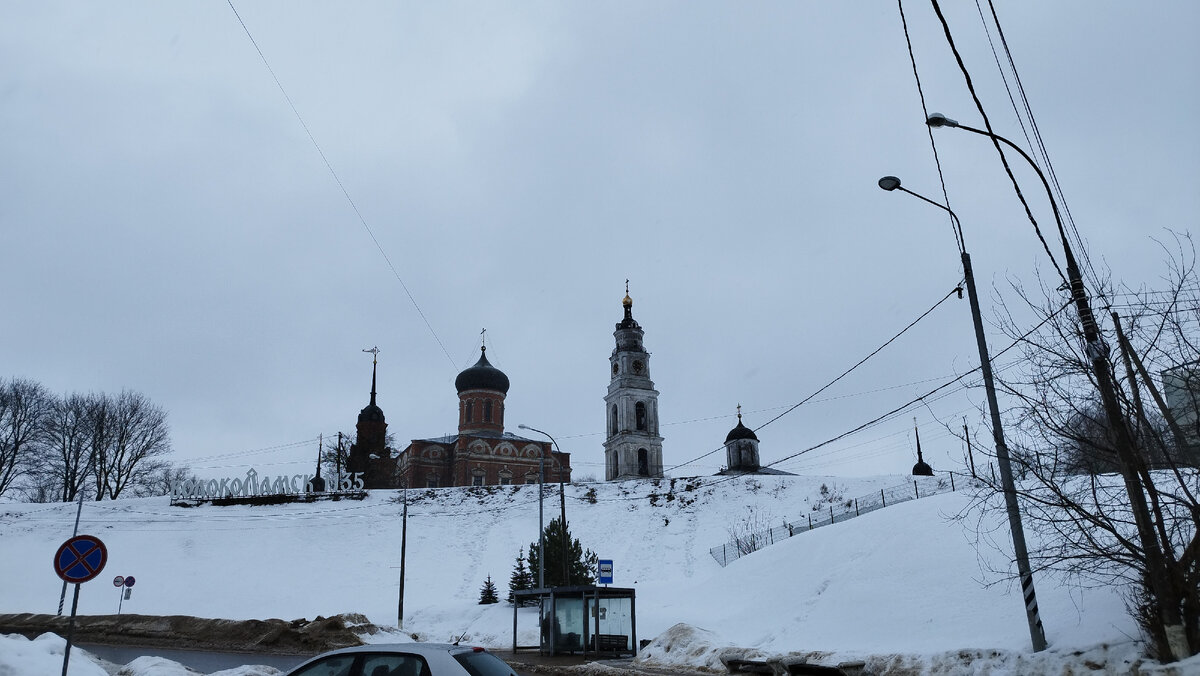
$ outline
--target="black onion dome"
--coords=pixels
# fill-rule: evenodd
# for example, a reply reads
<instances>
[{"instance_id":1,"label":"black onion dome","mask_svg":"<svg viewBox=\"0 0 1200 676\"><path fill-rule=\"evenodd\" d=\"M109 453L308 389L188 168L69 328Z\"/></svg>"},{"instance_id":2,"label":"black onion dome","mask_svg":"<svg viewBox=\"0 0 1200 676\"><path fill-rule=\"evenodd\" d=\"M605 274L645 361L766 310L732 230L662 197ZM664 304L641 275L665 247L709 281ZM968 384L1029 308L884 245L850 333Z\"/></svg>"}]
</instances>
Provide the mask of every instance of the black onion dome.
<instances>
[{"instance_id":1,"label":"black onion dome","mask_svg":"<svg viewBox=\"0 0 1200 676\"><path fill-rule=\"evenodd\" d=\"M457 392L461 393L468 390L480 389L498 391L506 394L510 385L508 377L501 371L490 364L486 358L486 347L481 349L481 356L478 362L458 375L455 382Z\"/></svg>"},{"instance_id":2,"label":"black onion dome","mask_svg":"<svg viewBox=\"0 0 1200 676\"><path fill-rule=\"evenodd\" d=\"M913 467L912 472L912 476L933 476L933 470L931 466L923 461L923 459L917 462Z\"/></svg>"},{"instance_id":3,"label":"black onion dome","mask_svg":"<svg viewBox=\"0 0 1200 676\"><path fill-rule=\"evenodd\" d=\"M383 421L385 418L382 409L373 402L362 409L358 417L359 422L376 422Z\"/></svg>"},{"instance_id":4,"label":"black onion dome","mask_svg":"<svg viewBox=\"0 0 1200 676\"><path fill-rule=\"evenodd\" d=\"M757 437L752 430L743 425L739 417L738 425L729 432L724 443L728 443L735 440L752 439L750 440L759 441Z\"/></svg>"}]
</instances>

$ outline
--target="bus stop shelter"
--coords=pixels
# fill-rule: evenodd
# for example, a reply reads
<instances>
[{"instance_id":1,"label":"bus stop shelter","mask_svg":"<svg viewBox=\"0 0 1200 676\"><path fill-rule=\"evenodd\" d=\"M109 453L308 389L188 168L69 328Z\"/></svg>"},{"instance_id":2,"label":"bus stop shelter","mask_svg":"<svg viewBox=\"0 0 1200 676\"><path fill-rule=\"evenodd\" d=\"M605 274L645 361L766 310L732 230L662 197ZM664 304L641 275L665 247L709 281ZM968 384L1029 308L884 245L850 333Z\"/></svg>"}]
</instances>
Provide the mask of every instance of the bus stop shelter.
<instances>
[{"instance_id":1,"label":"bus stop shelter","mask_svg":"<svg viewBox=\"0 0 1200 676\"><path fill-rule=\"evenodd\" d=\"M538 649L541 655L548 655L581 653L607 657L636 654L638 645L636 634L635 607L635 590L631 588L599 587L591 585L543 588L514 592L513 651ZM519 646L517 641L519 607L534 604L539 608L540 640L537 646Z\"/></svg>"}]
</instances>

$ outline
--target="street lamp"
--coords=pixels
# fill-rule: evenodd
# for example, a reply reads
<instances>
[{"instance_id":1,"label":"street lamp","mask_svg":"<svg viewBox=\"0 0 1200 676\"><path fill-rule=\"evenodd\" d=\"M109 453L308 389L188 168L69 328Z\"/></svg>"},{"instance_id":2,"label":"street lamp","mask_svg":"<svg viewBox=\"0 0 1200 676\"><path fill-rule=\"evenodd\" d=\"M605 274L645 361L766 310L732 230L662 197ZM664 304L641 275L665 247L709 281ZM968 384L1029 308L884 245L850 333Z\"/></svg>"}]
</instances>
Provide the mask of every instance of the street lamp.
<instances>
[{"instance_id":1,"label":"street lamp","mask_svg":"<svg viewBox=\"0 0 1200 676\"><path fill-rule=\"evenodd\" d=\"M561 554L562 564L562 584L567 585L569 580L568 573L568 563L567 556L568 548L567 527L565 505L565 495L562 464L555 460L558 465L558 469L560 501L560 518L562 546ZM561 450L556 441L549 433L520 423L519 428L539 433L548 437L555 448L561 455ZM544 569L544 539L541 545L542 550L539 554L539 568ZM544 472L544 455L543 451L541 461ZM544 481L544 475L541 480Z\"/></svg>"},{"instance_id":2,"label":"street lamp","mask_svg":"<svg viewBox=\"0 0 1200 676\"><path fill-rule=\"evenodd\" d=\"M973 274L970 255L966 252L961 223L956 215L949 207L903 187L899 178L892 176L886 176L878 180L879 187L889 192L899 190L944 210L949 213L962 248L961 257L981 366L981 371L991 418L994 439L1009 522L1025 603L1029 628L1034 651L1043 651L1047 646L1043 626L1039 614L1027 548L1012 475L1009 452L1003 435L990 358L987 346Z\"/></svg>"},{"instance_id":3,"label":"street lamp","mask_svg":"<svg viewBox=\"0 0 1200 676\"><path fill-rule=\"evenodd\" d=\"M1090 361L1110 430L1114 435L1116 450L1146 563L1149 585L1159 602L1161 617L1170 647L1176 660L1188 656L1187 641L1179 610L1178 596L1171 591L1172 584L1163 576L1166 571L1165 560L1138 475L1141 464L1134 452L1133 440L1119 405L1111 375L1109 348L1101 336L1085 290L1079 268L1067 238L1060 213L1048 180L1036 162L1021 148L1008 139L991 132L966 126L939 113L932 113L927 119L927 125L934 128L946 127L959 129L990 138L999 150L999 142L1009 146L1028 162L1040 179L1050 201L1063 248L1069 287L1084 336L1086 356Z\"/></svg>"}]
</instances>

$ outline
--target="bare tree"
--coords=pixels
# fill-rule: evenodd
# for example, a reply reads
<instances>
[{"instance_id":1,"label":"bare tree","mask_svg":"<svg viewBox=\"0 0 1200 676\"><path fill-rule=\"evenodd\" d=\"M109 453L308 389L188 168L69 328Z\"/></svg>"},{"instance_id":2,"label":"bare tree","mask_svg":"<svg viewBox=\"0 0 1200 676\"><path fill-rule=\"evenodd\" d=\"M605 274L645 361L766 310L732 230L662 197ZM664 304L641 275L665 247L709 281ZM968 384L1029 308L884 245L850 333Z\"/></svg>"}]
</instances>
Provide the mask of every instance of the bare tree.
<instances>
[{"instance_id":1,"label":"bare tree","mask_svg":"<svg viewBox=\"0 0 1200 676\"><path fill-rule=\"evenodd\" d=\"M164 467L163 457L171 451L166 413L141 393L125 390L115 397L107 395L93 395L88 408L92 424L91 447L94 454L93 476L96 489L96 499L116 499L129 488L135 495L154 491L155 477Z\"/></svg>"},{"instance_id":2,"label":"bare tree","mask_svg":"<svg viewBox=\"0 0 1200 676\"><path fill-rule=\"evenodd\" d=\"M45 420L50 410L53 398L41 384L28 379L14 378L9 380L0 380L0 495L4 494L16 481L35 468L36 456L43 432Z\"/></svg>"},{"instance_id":3,"label":"bare tree","mask_svg":"<svg viewBox=\"0 0 1200 676\"><path fill-rule=\"evenodd\" d=\"M1104 295L1126 329L1124 340L1115 324L1107 340L1114 347L1111 378L1117 384L1127 435L1114 432L1099 405L1094 374L1075 319L1064 310L1066 298L1044 287L1041 298L1016 287L1019 297L1041 322L1039 330L1028 335L1006 307L1000 325L1021 344L1024 358L1001 382L1012 404L1005 417L1006 433L1011 441L1014 467L1025 479L1017 488L1027 527L1041 537L1030 558L1037 568L1062 570L1099 585L1121 584L1127 589L1132 608L1159 655L1180 657L1181 642L1189 655L1200 651L1200 476L1195 466L1195 456L1175 419L1195 420L1200 410L1171 410L1154 375L1170 369L1200 369L1200 280L1196 275L1194 249L1186 236L1177 236L1175 248L1164 247L1169 257L1164 289L1109 289ZM1130 501L1130 490L1142 492L1148 506L1150 527L1158 552L1148 552ZM1124 475L1115 473L1120 466L1118 442L1132 438L1134 465ZM1000 509L1001 486L993 481L979 497L985 504Z\"/></svg>"},{"instance_id":4,"label":"bare tree","mask_svg":"<svg viewBox=\"0 0 1200 676\"><path fill-rule=\"evenodd\" d=\"M89 472L92 468L90 441L92 437L90 427L91 420L88 414L88 396L73 393L54 400L45 422L43 465L37 473L37 482L42 491L48 492L47 498L65 502L75 500L79 493L87 488Z\"/></svg>"}]
</instances>

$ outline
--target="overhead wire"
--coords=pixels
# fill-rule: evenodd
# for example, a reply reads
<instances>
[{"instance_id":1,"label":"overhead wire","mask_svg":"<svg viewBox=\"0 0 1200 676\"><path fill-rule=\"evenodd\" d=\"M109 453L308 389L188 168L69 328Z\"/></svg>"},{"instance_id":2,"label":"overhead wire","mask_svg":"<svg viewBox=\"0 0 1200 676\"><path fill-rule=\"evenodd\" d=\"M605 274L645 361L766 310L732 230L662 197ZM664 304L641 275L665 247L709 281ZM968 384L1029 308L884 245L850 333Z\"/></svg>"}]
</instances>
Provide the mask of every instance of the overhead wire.
<instances>
[{"instance_id":1,"label":"overhead wire","mask_svg":"<svg viewBox=\"0 0 1200 676\"><path fill-rule=\"evenodd\" d=\"M1067 279L1059 265L1046 240L1028 202L1023 193L997 137L976 90L972 78L954 41L947 21L942 11L938 0L932 0L933 7L942 25L945 36L958 64L959 68L965 79L969 91L976 106L984 121L986 131L1000 157L1003 166L1017 196L1024 208L1027 217L1033 226L1036 234L1059 276L1065 283ZM1065 232L1061 234L1065 237Z\"/></svg>"},{"instance_id":2,"label":"overhead wire","mask_svg":"<svg viewBox=\"0 0 1200 676\"><path fill-rule=\"evenodd\" d=\"M259 56L280 91L331 175L363 227L393 274L452 367L456 367L455 362L412 293L363 215L305 121L268 61L265 55L231 0L227 0L228 4Z\"/></svg>"},{"instance_id":3,"label":"overhead wire","mask_svg":"<svg viewBox=\"0 0 1200 676\"><path fill-rule=\"evenodd\" d=\"M1087 246L1079 232L1066 200L1038 126L1005 35L992 0L988 0L991 17L1004 50L1009 69L1013 76L1025 114L1029 121L1029 126L1032 131L1034 140L1030 140L1020 113L1013 102L1014 110L1020 123L1027 142L1039 155L1047 175L1056 195L1061 210L1077 245L1084 267L1084 272L1088 274L1096 294L1103 298L1103 288L1091 262ZM975 2L988 36L989 44L993 43L978 0ZM1001 74L1007 91L1008 83L1001 67ZM1009 91L1010 103L1014 99Z\"/></svg>"},{"instance_id":4,"label":"overhead wire","mask_svg":"<svg viewBox=\"0 0 1200 676\"><path fill-rule=\"evenodd\" d=\"M950 223L960 254L965 253L965 242L961 227L956 221L950 208L950 201L942 168L932 128L923 123L928 119L929 114L915 58L913 47L903 6L903 0L897 0L908 52L923 114L922 123L926 128L933 154L946 209Z\"/></svg>"},{"instance_id":5,"label":"overhead wire","mask_svg":"<svg viewBox=\"0 0 1200 676\"><path fill-rule=\"evenodd\" d=\"M959 287L956 287L919 316L877 348L835 378L824 385L796 404L792 405L782 412L752 430L757 432L792 412L841 380L887 347L921 321L952 296L957 295ZM720 446L691 460L668 467L665 471L673 470L685 466L723 450L724 446Z\"/></svg>"},{"instance_id":6,"label":"overhead wire","mask_svg":"<svg viewBox=\"0 0 1200 676\"><path fill-rule=\"evenodd\" d=\"M848 431L812 446L762 466L770 467L823 447L851 435L898 414L910 407L922 402L929 397L960 381L981 368L977 366L958 377L931 390L907 402ZM991 359L998 357L1022 342L1030 335L1040 328L1072 304L1067 302L1028 331Z\"/></svg>"}]
</instances>

